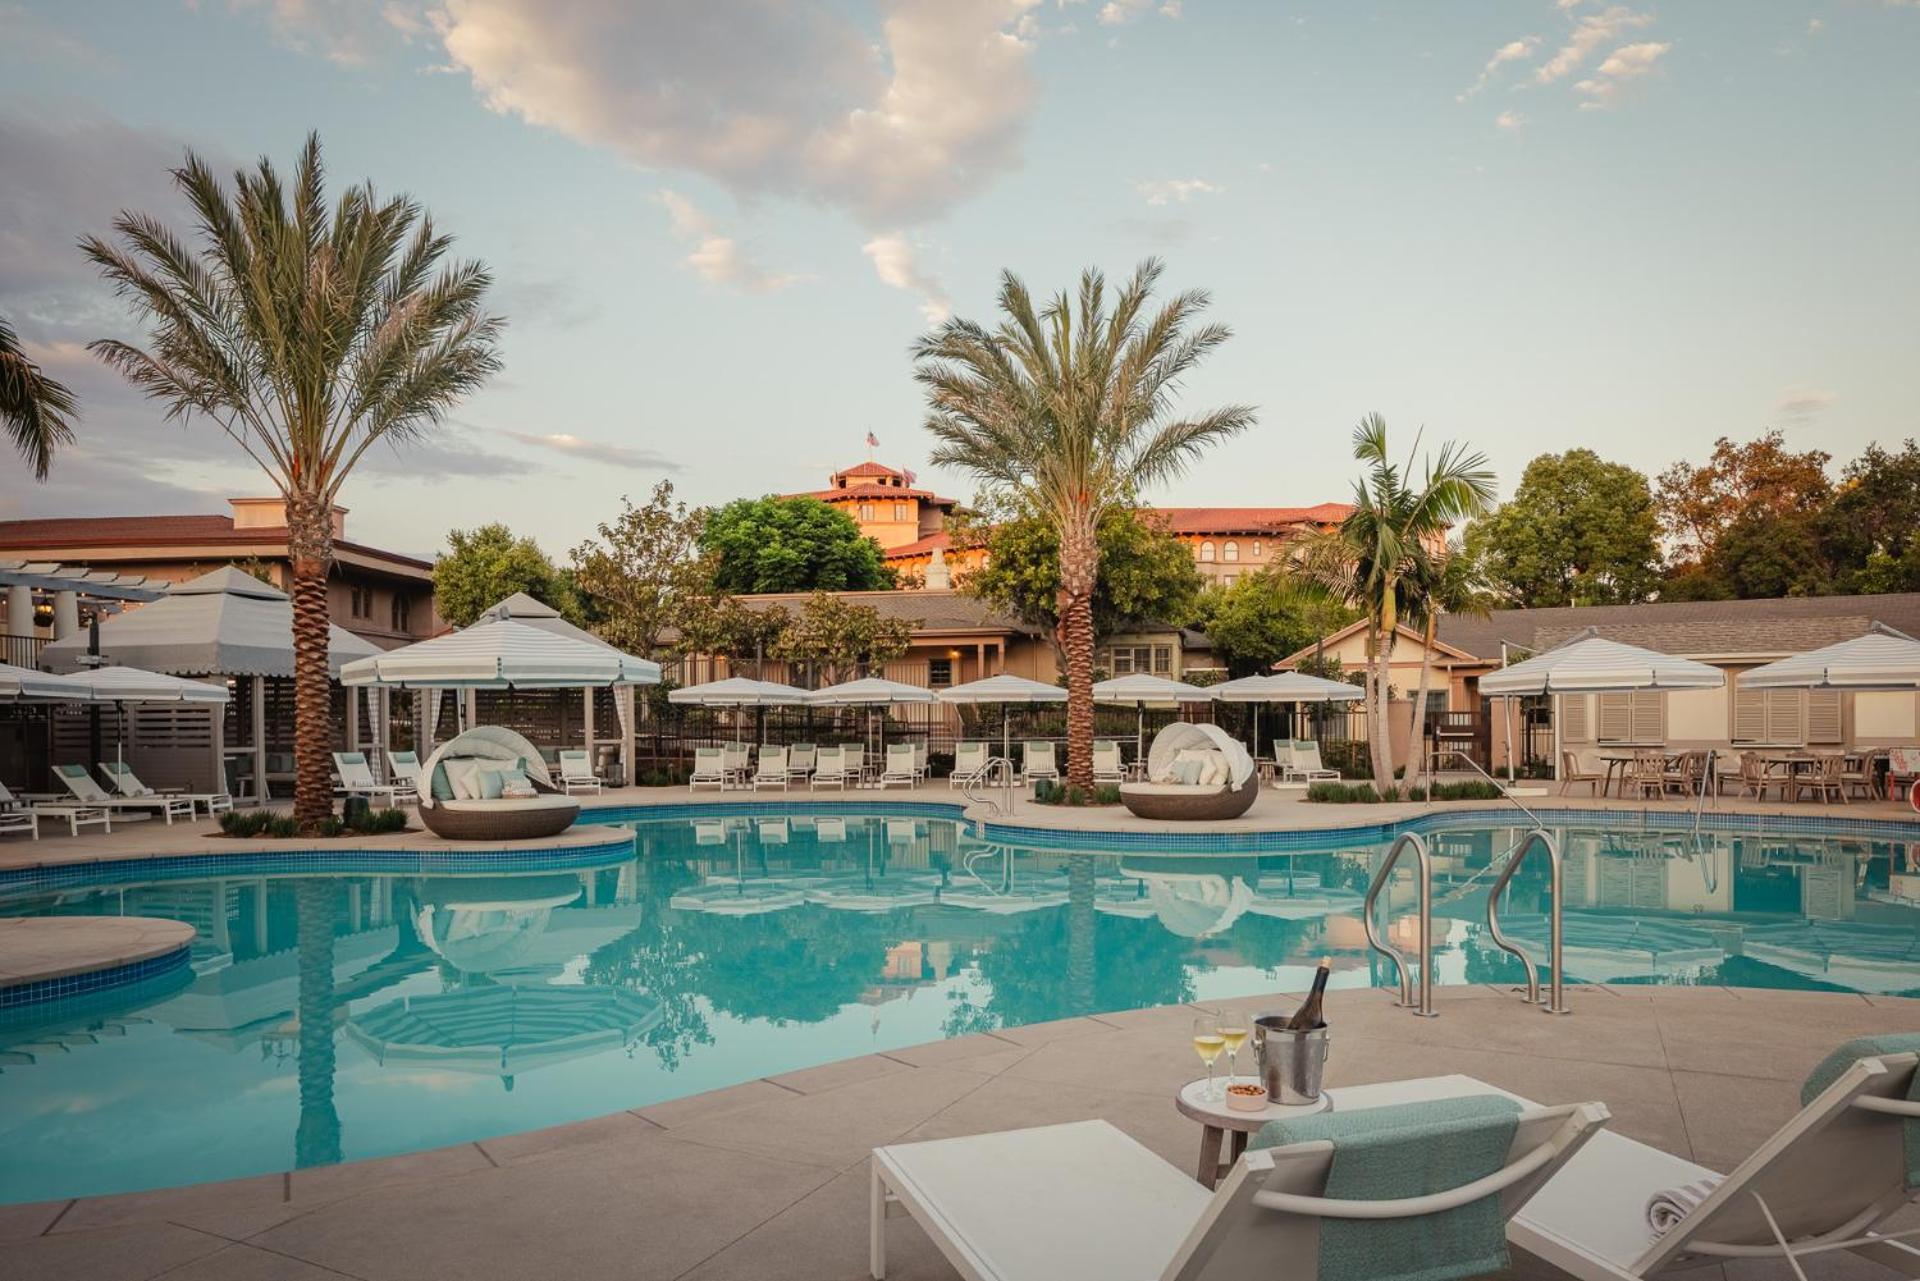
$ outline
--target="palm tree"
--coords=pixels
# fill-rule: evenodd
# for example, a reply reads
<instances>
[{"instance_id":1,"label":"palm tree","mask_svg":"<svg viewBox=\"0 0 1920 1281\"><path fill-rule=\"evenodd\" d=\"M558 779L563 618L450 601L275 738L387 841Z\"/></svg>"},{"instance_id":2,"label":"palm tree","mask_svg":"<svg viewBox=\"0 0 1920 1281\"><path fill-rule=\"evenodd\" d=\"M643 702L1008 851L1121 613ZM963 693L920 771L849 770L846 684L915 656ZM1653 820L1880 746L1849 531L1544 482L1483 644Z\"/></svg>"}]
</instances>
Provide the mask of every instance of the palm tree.
<instances>
[{"instance_id":1,"label":"palm tree","mask_svg":"<svg viewBox=\"0 0 1920 1281\"><path fill-rule=\"evenodd\" d=\"M956 317L918 341L913 353L929 405L927 426L938 442L930 461L970 471L989 489L1050 523L1060 543L1057 640L1067 667L1068 779L1075 786L1092 790L1094 628L1092 604L1100 564L1096 530L1103 513L1132 504L1141 491L1178 476L1206 447L1253 424L1253 407L1234 404L1193 417L1174 417L1172 403L1179 380L1231 334L1221 323L1190 326L1211 301L1204 291L1181 292L1150 313L1148 304L1163 267L1149 258L1110 300L1103 273L1088 269L1080 278L1077 299L1063 292L1037 308L1024 282L1003 272L998 297L1002 319L994 329Z\"/></svg>"},{"instance_id":2,"label":"palm tree","mask_svg":"<svg viewBox=\"0 0 1920 1281\"><path fill-rule=\"evenodd\" d=\"M1424 743L1426 712L1438 622L1443 613L1483 617L1489 614L1485 584L1478 564L1455 540L1424 555L1415 575L1409 579L1406 603L1408 620L1423 626L1422 659L1409 739L1410 760L1406 771L1409 790L1421 784L1426 762Z\"/></svg>"},{"instance_id":3,"label":"palm tree","mask_svg":"<svg viewBox=\"0 0 1920 1281\"><path fill-rule=\"evenodd\" d=\"M235 176L232 192L191 152L173 177L196 215L197 246L191 246L150 215L125 211L114 221L117 243L89 236L82 248L147 326L149 347L102 339L90 347L176 420L209 417L265 472L285 500L294 611L296 819L309 828L330 814L328 779L327 577L333 553L332 509L353 466L379 440L402 443L418 438L500 367L495 346L502 323L482 309L491 276L479 262L443 263L452 241L406 196L381 200L369 184L353 187L327 208L318 135L308 135L289 191L268 160Z\"/></svg>"},{"instance_id":4,"label":"palm tree","mask_svg":"<svg viewBox=\"0 0 1920 1281\"><path fill-rule=\"evenodd\" d=\"M70 420L76 412L76 402L69 388L49 377L26 356L12 327L0 316L0 419L15 445L34 469L36 479L44 480L49 473L55 449L73 440Z\"/></svg>"},{"instance_id":5,"label":"palm tree","mask_svg":"<svg viewBox=\"0 0 1920 1281\"><path fill-rule=\"evenodd\" d=\"M1403 470L1387 454L1387 425L1379 414L1370 414L1354 429L1354 455L1368 470L1355 481L1354 509L1337 528L1302 540L1300 571L1342 595L1363 613L1368 661L1366 715L1375 787L1383 792L1393 785L1394 766L1387 708L1391 651L1403 616L1423 617L1417 600L1433 546L1443 546L1448 528L1487 509L1495 497L1494 480L1484 455L1449 442L1425 462L1422 480L1413 482L1411 458Z\"/></svg>"}]
</instances>

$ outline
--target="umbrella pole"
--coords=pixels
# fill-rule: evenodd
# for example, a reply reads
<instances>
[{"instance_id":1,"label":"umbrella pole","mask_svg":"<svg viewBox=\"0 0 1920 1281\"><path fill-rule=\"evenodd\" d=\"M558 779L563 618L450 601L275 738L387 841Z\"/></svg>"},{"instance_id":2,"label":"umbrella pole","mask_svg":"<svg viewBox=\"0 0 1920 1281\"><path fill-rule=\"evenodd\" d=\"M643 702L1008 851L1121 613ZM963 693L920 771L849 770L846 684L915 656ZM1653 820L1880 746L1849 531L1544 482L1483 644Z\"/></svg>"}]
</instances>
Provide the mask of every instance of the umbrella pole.
<instances>
[{"instance_id":1,"label":"umbrella pole","mask_svg":"<svg viewBox=\"0 0 1920 1281\"><path fill-rule=\"evenodd\" d=\"M1003 757L1011 763L1010 744L1010 705L1003 705Z\"/></svg>"},{"instance_id":2,"label":"umbrella pole","mask_svg":"<svg viewBox=\"0 0 1920 1281\"><path fill-rule=\"evenodd\" d=\"M1507 749L1507 771L1509 788L1513 785L1515 778L1515 768L1513 738L1513 722L1514 700L1508 698L1506 708L1506 715L1503 717Z\"/></svg>"}]
</instances>

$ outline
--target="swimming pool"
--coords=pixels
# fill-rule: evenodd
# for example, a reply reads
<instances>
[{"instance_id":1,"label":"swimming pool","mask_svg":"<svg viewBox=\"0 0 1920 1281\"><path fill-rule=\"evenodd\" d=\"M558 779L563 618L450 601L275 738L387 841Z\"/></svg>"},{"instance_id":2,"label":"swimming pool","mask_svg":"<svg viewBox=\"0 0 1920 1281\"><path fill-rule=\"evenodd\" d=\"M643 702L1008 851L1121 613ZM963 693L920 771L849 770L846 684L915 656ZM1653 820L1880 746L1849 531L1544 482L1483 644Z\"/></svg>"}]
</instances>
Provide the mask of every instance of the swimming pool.
<instances>
[{"instance_id":1,"label":"swimming pool","mask_svg":"<svg viewBox=\"0 0 1920 1281\"><path fill-rule=\"evenodd\" d=\"M581 867L498 866L473 875L251 866L240 860L92 867L58 887L0 890L0 914L146 914L186 920L197 928L191 975L0 1021L0 1203L124 1191L380 1156L578 1120L868 1052L1085 1013L1301 988L1321 954L1335 957L1335 988L1393 984L1392 966L1366 949L1359 904L1385 839L1298 838L1299 848L1260 854L1047 852L984 845L935 808L874 813L764 809L718 817L633 820L634 845ZM1693 983L1920 994L1920 849L1891 838L1739 830L1687 833L1563 825L1569 982ZM1519 834L1483 818L1428 826L1436 863L1436 965L1443 984L1515 982L1519 964L1492 947L1483 924L1489 869ZM1502 919L1509 933L1544 950L1545 867L1521 871ZM1385 895L1388 930L1403 947L1413 940L1412 878Z\"/></svg>"}]
</instances>

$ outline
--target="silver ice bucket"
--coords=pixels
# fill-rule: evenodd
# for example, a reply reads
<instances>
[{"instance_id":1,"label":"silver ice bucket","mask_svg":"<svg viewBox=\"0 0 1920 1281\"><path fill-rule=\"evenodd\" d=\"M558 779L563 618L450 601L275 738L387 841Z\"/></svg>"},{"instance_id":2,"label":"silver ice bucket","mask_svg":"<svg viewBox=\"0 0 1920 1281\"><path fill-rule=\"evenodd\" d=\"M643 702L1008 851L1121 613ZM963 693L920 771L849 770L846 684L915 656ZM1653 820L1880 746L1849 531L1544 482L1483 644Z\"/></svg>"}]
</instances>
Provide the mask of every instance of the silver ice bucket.
<instances>
[{"instance_id":1,"label":"silver ice bucket","mask_svg":"<svg viewBox=\"0 0 1920 1281\"><path fill-rule=\"evenodd\" d=\"M1254 1019L1253 1034L1256 1066L1270 1102L1279 1105L1299 1105L1315 1102L1320 1098L1329 1044L1326 1025L1300 1033L1285 1028L1288 1015L1266 1014Z\"/></svg>"}]
</instances>

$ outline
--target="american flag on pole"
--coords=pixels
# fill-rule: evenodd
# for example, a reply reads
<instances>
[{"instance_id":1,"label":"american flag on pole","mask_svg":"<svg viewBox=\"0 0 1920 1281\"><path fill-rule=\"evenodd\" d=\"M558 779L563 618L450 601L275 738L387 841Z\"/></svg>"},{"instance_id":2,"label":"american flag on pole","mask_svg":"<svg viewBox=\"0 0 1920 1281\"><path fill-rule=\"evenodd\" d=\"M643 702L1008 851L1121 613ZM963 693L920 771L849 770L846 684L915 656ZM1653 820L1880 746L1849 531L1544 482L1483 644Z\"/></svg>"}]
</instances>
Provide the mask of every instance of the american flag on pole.
<instances>
[{"instance_id":1,"label":"american flag on pole","mask_svg":"<svg viewBox=\"0 0 1920 1281\"><path fill-rule=\"evenodd\" d=\"M866 437L866 443L870 449L877 449L880 443L874 433L869 431Z\"/></svg>"},{"instance_id":2,"label":"american flag on pole","mask_svg":"<svg viewBox=\"0 0 1920 1281\"><path fill-rule=\"evenodd\" d=\"M909 469L904 469L902 474L906 485L910 487L916 484L916 477L914 472Z\"/></svg>"}]
</instances>

